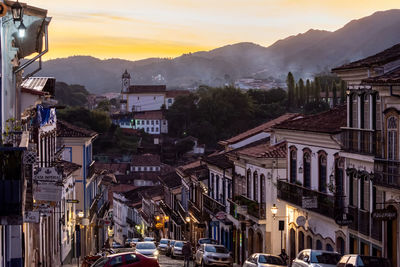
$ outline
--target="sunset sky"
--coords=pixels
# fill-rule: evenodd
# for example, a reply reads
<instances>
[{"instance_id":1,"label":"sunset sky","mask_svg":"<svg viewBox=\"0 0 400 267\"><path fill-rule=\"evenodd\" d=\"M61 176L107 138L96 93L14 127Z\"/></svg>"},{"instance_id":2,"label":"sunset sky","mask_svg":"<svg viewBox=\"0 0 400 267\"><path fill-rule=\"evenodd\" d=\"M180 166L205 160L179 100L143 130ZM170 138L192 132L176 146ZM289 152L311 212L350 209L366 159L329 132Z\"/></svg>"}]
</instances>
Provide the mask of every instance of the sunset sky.
<instances>
[{"instance_id":1,"label":"sunset sky","mask_svg":"<svg viewBox=\"0 0 400 267\"><path fill-rule=\"evenodd\" d=\"M252 42L265 46L285 37L304 32L311 28L335 31L351 20L370 15L375 12L399 7L399 0L374 1L370 0L203 0L115 0L111 1L99 0L31 0L22 2L48 10L48 15L53 17L50 27L50 51L45 59L78 55L89 55L101 58L120 58L134 60L150 57L174 57L185 53L211 49L239 42Z\"/></svg>"}]
</instances>

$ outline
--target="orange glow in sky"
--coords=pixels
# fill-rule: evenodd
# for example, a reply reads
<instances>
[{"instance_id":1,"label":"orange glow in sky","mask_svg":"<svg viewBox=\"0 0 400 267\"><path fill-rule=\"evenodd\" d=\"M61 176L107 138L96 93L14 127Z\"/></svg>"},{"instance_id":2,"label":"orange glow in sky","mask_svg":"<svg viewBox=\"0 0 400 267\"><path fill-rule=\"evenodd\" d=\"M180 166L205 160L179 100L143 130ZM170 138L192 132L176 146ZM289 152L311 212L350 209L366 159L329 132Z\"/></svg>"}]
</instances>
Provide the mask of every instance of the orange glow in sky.
<instances>
[{"instance_id":1,"label":"orange glow in sky","mask_svg":"<svg viewBox=\"0 0 400 267\"><path fill-rule=\"evenodd\" d=\"M280 39L306 31L310 28L333 31L343 26L351 20L370 15L375 12L399 7L398 0L375 1L369 0L215 0L116 0L112 1L98 0L83 0L79 1L61 0L32 0L23 2L48 10L48 16L53 17L50 27L50 50L45 59L81 55L89 55L100 58L121 58L131 60L136 60L151 57L175 57L185 53L211 49L239 42L252 42L265 46L269 45Z\"/></svg>"}]
</instances>

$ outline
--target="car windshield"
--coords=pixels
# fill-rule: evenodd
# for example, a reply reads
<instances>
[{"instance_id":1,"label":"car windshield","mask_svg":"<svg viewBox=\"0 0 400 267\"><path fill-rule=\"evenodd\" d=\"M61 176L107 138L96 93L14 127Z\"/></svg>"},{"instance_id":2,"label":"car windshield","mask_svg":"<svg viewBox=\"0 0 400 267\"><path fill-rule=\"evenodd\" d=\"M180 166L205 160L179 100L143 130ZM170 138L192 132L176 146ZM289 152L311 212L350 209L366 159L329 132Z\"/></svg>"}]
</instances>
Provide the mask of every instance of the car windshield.
<instances>
[{"instance_id":1,"label":"car windshield","mask_svg":"<svg viewBox=\"0 0 400 267\"><path fill-rule=\"evenodd\" d=\"M106 263L108 259L107 257L102 257L100 258L93 263L94 264L90 266L94 267L103 267Z\"/></svg>"},{"instance_id":2,"label":"car windshield","mask_svg":"<svg viewBox=\"0 0 400 267\"><path fill-rule=\"evenodd\" d=\"M176 241L174 240L173 239L170 243L170 245L174 245Z\"/></svg>"},{"instance_id":3,"label":"car windshield","mask_svg":"<svg viewBox=\"0 0 400 267\"><path fill-rule=\"evenodd\" d=\"M148 242L150 243L139 243L136 245L136 249L154 249L156 248L154 243Z\"/></svg>"},{"instance_id":4,"label":"car windshield","mask_svg":"<svg viewBox=\"0 0 400 267\"><path fill-rule=\"evenodd\" d=\"M133 237L132 242L138 242L139 240L139 238L134 238Z\"/></svg>"},{"instance_id":5,"label":"car windshield","mask_svg":"<svg viewBox=\"0 0 400 267\"><path fill-rule=\"evenodd\" d=\"M161 239L160 242L160 244L168 244L168 240L165 239Z\"/></svg>"},{"instance_id":6,"label":"car windshield","mask_svg":"<svg viewBox=\"0 0 400 267\"><path fill-rule=\"evenodd\" d=\"M202 239L198 241L200 244L217 244L217 241L212 239Z\"/></svg>"},{"instance_id":7,"label":"car windshield","mask_svg":"<svg viewBox=\"0 0 400 267\"><path fill-rule=\"evenodd\" d=\"M183 242L175 242L174 247L183 247Z\"/></svg>"},{"instance_id":8,"label":"car windshield","mask_svg":"<svg viewBox=\"0 0 400 267\"><path fill-rule=\"evenodd\" d=\"M147 241L151 241L155 239L151 237L150 237L145 237L144 240Z\"/></svg>"},{"instance_id":9,"label":"car windshield","mask_svg":"<svg viewBox=\"0 0 400 267\"><path fill-rule=\"evenodd\" d=\"M275 256L271 256L261 255L259 257L259 263L264 263L278 265L286 266L286 265L281 258Z\"/></svg>"},{"instance_id":10,"label":"car windshield","mask_svg":"<svg viewBox=\"0 0 400 267\"><path fill-rule=\"evenodd\" d=\"M311 263L333 264L335 265L340 261L341 255L336 253L320 252L316 251L318 252L313 252L311 253L312 257L311 258Z\"/></svg>"},{"instance_id":11,"label":"car windshield","mask_svg":"<svg viewBox=\"0 0 400 267\"><path fill-rule=\"evenodd\" d=\"M206 246L205 249L206 252L222 253L227 254L225 253L229 253L228 252L225 247L219 246Z\"/></svg>"}]
</instances>

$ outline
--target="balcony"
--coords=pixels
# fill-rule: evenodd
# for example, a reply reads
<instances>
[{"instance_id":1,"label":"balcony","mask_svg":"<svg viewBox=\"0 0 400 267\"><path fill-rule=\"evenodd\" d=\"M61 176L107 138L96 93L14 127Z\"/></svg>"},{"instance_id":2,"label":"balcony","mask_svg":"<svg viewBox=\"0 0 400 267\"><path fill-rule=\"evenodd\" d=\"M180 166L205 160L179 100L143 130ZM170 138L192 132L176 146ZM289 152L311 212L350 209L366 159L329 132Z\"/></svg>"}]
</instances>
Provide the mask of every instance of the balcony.
<instances>
[{"instance_id":1,"label":"balcony","mask_svg":"<svg viewBox=\"0 0 400 267\"><path fill-rule=\"evenodd\" d=\"M88 173L87 178L89 179L93 178L92 177L95 173L95 161L91 161L93 162L89 165L88 169Z\"/></svg>"},{"instance_id":2,"label":"balcony","mask_svg":"<svg viewBox=\"0 0 400 267\"><path fill-rule=\"evenodd\" d=\"M201 209L199 209L195 203L189 200L189 209L190 213L192 213L194 217L196 217L197 220L201 221L202 219L202 214Z\"/></svg>"},{"instance_id":3,"label":"balcony","mask_svg":"<svg viewBox=\"0 0 400 267\"><path fill-rule=\"evenodd\" d=\"M309 189L296 184L289 183L285 181L278 181L278 198L303 208L320 214L330 218L335 218L335 196L330 195ZM315 200L316 207L311 208L303 207L304 198L311 199Z\"/></svg>"},{"instance_id":4,"label":"balcony","mask_svg":"<svg viewBox=\"0 0 400 267\"><path fill-rule=\"evenodd\" d=\"M246 197L247 196L240 195L239 196L235 196L235 200L234 203L240 209L236 212L245 216L247 214L259 220L264 220L266 217L266 208L265 203L259 203Z\"/></svg>"},{"instance_id":5,"label":"balcony","mask_svg":"<svg viewBox=\"0 0 400 267\"><path fill-rule=\"evenodd\" d=\"M363 129L357 129L343 128L341 136L343 148L343 150L347 152L360 154L371 155L375 155L380 153L380 148L381 148L380 144L381 136L380 131L369 130Z\"/></svg>"},{"instance_id":6,"label":"balcony","mask_svg":"<svg viewBox=\"0 0 400 267\"><path fill-rule=\"evenodd\" d=\"M22 201L24 193L24 181L22 171L22 161L23 149L16 147L1 147L0 152L0 216L12 217L16 219L16 224L22 223L22 217L24 206Z\"/></svg>"},{"instance_id":7,"label":"balcony","mask_svg":"<svg viewBox=\"0 0 400 267\"><path fill-rule=\"evenodd\" d=\"M370 212L358 209L357 207L349 206L348 208L348 212L353 218L353 222L349 226L350 229L357 231L367 236L371 235L370 234L370 220L371 216ZM379 238L380 234L373 232L374 238Z\"/></svg>"},{"instance_id":8,"label":"balcony","mask_svg":"<svg viewBox=\"0 0 400 267\"><path fill-rule=\"evenodd\" d=\"M127 217L126 218L126 223L129 224L130 227L134 227L136 224L135 223L131 218Z\"/></svg>"},{"instance_id":9,"label":"balcony","mask_svg":"<svg viewBox=\"0 0 400 267\"><path fill-rule=\"evenodd\" d=\"M186 211L181 204L180 201L176 201L175 209L179 216L180 216L184 221L187 215L187 212Z\"/></svg>"},{"instance_id":10,"label":"balcony","mask_svg":"<svg viewBox=\"0 0 400 267\"><path fill-rule=\"evenodd\" d=\"M374 180L374 184L390 188L393 188L400 189L400 162L398 161L389 160L385 159L375 159L374 164L374 171L375 175Z\"/></svg>"},{"instance_id":11,"label":"balcony","mask_svg":"<svg viewBox=\"0 0 400 267\"><path fill-rule=\"evenodd\" d=\"M221 211L225 212L226 208L226 207L217 201L205 194L203 194L203 204L205 209L209 212L214 215Z\"/></svg>"}]
</instances>

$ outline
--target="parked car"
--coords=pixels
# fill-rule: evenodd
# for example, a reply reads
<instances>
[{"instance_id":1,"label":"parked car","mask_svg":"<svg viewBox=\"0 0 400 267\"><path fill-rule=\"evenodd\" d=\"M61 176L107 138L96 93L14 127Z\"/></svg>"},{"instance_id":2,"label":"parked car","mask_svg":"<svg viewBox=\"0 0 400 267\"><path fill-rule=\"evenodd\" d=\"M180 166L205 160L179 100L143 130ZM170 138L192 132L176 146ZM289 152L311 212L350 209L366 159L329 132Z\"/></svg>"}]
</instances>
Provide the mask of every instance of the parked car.
<instances>
[{"instance_id":1,"label":"parked car","mask_svg":"<svg viewBox=\"0 0 400 267\"><path fill-rule=\"evenodd\" d=\"M315 267L336 267L336 266L339 261L341 257L340 253L328 251L318 250L305 249L305 250L300 251L298 255L293 261L291 266L294 267L304 267L308 266Z\"/></svg>"},{"instance_id":2,"label":"parked car","mask_svg":"<svg viewBox=\"0 0 400 267\"><path fill-rule=\"evenodd\" d=\"M203 244L218 244L218 241L210 238L200 238L197 243L198 243L199 246Z\"/></svg>"},{"instance_id":3,"label":"parked car","mask_svg":"<svg viewBox=\"0 0 400 267\"><path fill-rule=\"evenodd\" d=\"M280 256L273 255L269 254L263 254L255 253L257 254L253 254L244 262L243 267L276 267L287 266L287 265Z\"/></svg>"},{"instance_id":4,"label":"parked car","mask_svg":"<svg viewBox=\"0 0 400 267\"><path fill-rule=\"evenodd\" d=\"M176 241L173 246L171 250L171 258L173 258L173 259L177 257L183 257L182 249L184 244L184 242L182 241Z\"/></svg>"},{"instance_id":5,"label":"parked car","mask_svg":"<svg viewBox=\"0 0 400 267\"><path fill-rule=\"evenodd\" d=\"M166 255L166 251L167 252L170 241L169 239L161 239L158 246L158 249L160 253L165 253Z\"/></svg>"},{"instance_id":6,"label":"parked car","mask_svg":"<svg viewBox=\"0 0 400 267\"><path fill-rule=\"evenodd\" d=\"M177 240L170 240L168 247L167 246L166 256L171 256L171 252L174 245L176 241Z\"/></svg>"},{"instance_id":7,"label":"parked car","mask_svg":"<svg viewBox=\"0 0 400 267\"><path fill-rule=\"evenodd\" d=\"M233 260L230 254L226 248L222 245L208 244L202 244L196 252L195 259L195 266L227 266L232 267L233 265Z\"/></svg>"},{"instance_id":8,"label":"parked car","mask_svg":"<svg viewBox=\"0 0 400 267\"><path fill-rule=\"evenodd\" d=\"M155 259L158 261L159 253L156 246L154 242L149 241L145 241L143 242L139 242L136 244L135 251L136 252Z\"/></svg>"},{"instance_id":9,"label":"parked car","mask_svg":"<svg viewBox=\"0 0 400 267\"><path fill-rule=\"evenodd\" d=\"M389 260L385 258L378 257L372 256L366 256L354 254L348 254L350 255L345 255L342 257L337 265L339 267L357 267L361 266L366 267L376 267L374 266L383 267L391 267L391 264Z\"/></svg>"},{"instance_id":10,"label":"parked car","mask_svg":"<svg viewBox=\"0 0 400 267\"><path fill-rule=\"evenodd\" d=\"M123 248L123 246L119 243L115 241L112 243L112 248Z\"/></svg>"},{"instance_id":11,"label":"parked car","mask_svg":"<svg viewBox=\"0 0 400 267\"><path fill-rule=\"evenodd\" d=\"M150 241L155 242L155 238L153 237L144 237L144 240L142 241Z\"/></svg>"},{"instance_id":12,"label":"parked car","mask_svg":"<svg viewBox=\"0 0 400 267\"><path fill-rule=\"evenodd\" d=\"M157 260L145 256L138 253L126 252L124 253L114 254L107 256L99 258L98 260L91 265L91 267L109 267L113 266L132 267L159 267Z\"/></svg>"}]
</instances>

